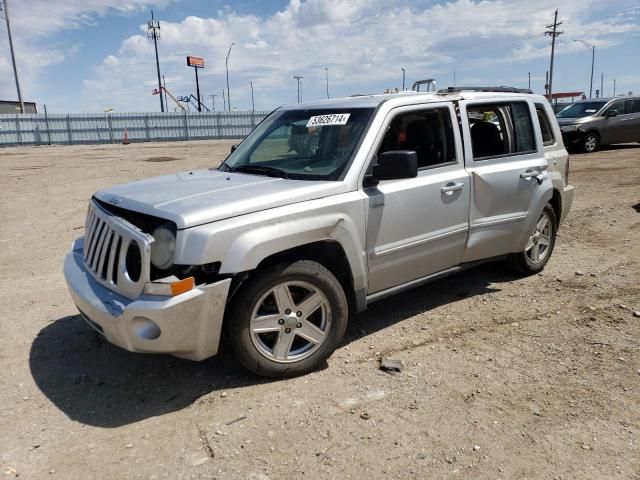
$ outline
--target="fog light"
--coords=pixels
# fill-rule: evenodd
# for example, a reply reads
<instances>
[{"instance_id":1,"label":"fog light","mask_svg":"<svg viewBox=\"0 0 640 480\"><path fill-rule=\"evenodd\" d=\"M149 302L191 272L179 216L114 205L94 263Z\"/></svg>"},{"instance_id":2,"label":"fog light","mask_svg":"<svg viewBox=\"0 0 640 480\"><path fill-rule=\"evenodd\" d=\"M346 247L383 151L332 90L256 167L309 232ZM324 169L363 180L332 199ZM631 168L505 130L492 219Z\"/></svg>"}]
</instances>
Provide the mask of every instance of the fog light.
<instances>
[{"instance_id":1,"label":"fog light","mask_svg":"<svg viewBox=\"0 0 640 480\"><path fill-rule=\"evenodd\" d=\"M152 320L145 317L133 317L132 323L135 333L140 337L146 340L154 340L160 337L161 333L160 327L154 322Z\"/></svg>"}]
</instances>

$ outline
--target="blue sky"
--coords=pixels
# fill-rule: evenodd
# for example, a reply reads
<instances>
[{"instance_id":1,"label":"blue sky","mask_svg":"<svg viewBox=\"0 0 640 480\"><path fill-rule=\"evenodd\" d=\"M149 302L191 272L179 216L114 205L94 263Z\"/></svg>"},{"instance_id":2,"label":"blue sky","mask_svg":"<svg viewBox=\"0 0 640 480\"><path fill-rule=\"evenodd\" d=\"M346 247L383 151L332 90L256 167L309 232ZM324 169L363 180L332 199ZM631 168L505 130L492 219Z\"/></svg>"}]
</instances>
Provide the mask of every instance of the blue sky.
<instances>
[{"instance_id":1,"label":"blue sky","mask_svg":"<svg viewBox=\"0 0 640 480\"><path fill-rule=\"evenodd\" d=\"M249 82L254 82L256 109L269 110L279 105L295 103L297 92L293 75L303 75L303 100L313 100L325 97L325 67L328 71L331 97L359 93L380 93L388 88L401 87L403 66L407 70L407 85L419 78L435 78L441 87L452 85L455 64L457 84L500 84L527 87L529 71L533 90L543 93L545 72L549 67L550 39L542 35L557 6L564 33L558 40L553 91L588 91L592 53L575 38L597 45L594 90L600 87L600 73L605 73L604 94L613 94L613 77L617 79L615 92L640 91L640 4L635 0L600 1L596 0L530 0L525 2L457 0L446 2L415 0L261 0L232 2L195 0L56 0L54 9L47 0L9 0L19 71L25 99L47 104L50 112L100 112L109 107L117 111L158 111L160 102L150 92L157 85L152 41L147 40L144 27L152 9L161 23L160 58L168 89L177 96L195 93L194 70L186 67L184 57L189 54L204 56L208 66L200 72L201 91L210 105L210 94L216 94L216 107L220 109L225 81L225 55L230 44L235 41L230 60L231 106L247 110L251 105ZM0 25L0 99L16 98L7 45L4 21Z\"/></svg>"}]
</instances>

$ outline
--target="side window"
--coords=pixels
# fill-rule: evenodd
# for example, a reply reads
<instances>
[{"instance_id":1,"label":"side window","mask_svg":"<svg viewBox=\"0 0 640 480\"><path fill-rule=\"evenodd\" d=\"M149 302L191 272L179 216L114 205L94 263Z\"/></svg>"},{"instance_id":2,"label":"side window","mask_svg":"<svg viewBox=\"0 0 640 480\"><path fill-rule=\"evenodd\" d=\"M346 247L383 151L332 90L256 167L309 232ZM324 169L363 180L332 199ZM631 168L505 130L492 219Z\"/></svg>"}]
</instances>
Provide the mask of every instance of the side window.
<instances>
[{"instance_id":1,"label":"side window","mask_svg":"<svg viewBox=\"0 0 640 480\"><path fill-rule=\"evenodd\" d=\"M618 115L623 115L625 112L625 102L623 101L617 101L613 103L606 109L605 114L613 110L616 110Z\"/></svg>"},{"instance_id":2,"label":"side window","mask_svg":"<svg viewBox=\"0 0 640 480\"><path fill-rule=\"evenodd\" d=\"M514 103L470 105L467 110L471 133L471 139L473 155L475 160L480 160L493 157L532 152L536 151L532 120L527 102L512 102Z\"/></svg>"},{"instance_id":3,"label":"side window","mask_svg":"<svg viewBox=\"0 0 640 480\"><path fill-rule=\"evenodd\" d=\"M543 143L546 146L555 144L555 140L552 128L549 119L545 110L542 105L536 104L536 111L541 130Z\"/></svg>"},{"instance_id":4,"label":"side window","mask_svg":"<svg viewBox=\"0 0 640 480\"><path fill-rule=\"evenodd\" d=\"M626 102L626 106L625 113L627 114L636 113L640 113L640 99L635 99L637 100L627 100Z\"/></svg>"},{"instance_id":5,"label":"side window","mask_svg":"<svg viewBox=\"0 0 640 480\"><path fill-rule=\"evenodd\" d=\"M378 151L378 155L387 151L398 150L408 150L417 152L419 169L430 168L456 161L454 136L450 110L446 108L438 108L421 111L409 112L397 115L392 121Z\"/></svg>"}]
</instances>

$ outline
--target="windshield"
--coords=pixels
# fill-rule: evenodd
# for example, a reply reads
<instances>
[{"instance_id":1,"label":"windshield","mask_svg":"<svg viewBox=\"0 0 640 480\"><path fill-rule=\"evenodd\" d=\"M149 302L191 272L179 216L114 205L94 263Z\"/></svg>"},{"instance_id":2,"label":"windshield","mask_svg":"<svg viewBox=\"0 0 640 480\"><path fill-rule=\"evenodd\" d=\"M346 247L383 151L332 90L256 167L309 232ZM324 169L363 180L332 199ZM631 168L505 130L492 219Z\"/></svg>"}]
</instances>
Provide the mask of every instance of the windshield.
<instances>
[{"instance_id":1,"label":"windshield","mask_svg":"<svg viewBox=\"0 0 640 480\"><path fill-rule=\"evenodd\" d=\"M249 135L227 159L220 169L224 170L305 180L338 180L346 168L364 131L373 112L372 108L343 108L341 109L281 110L273 113Z\"/></svg>"},{"instance_id":2,"label":"windshield","mask_svg":"<svg viewBox=\"0 0 640 480\"><path fill-rule=\"evenodd\" d=\"M607 102L578 102L580 103L575 103L565 108L557 114L557 118L580 118L593 115L604 106Z\"/></svg>"}]
</instances>

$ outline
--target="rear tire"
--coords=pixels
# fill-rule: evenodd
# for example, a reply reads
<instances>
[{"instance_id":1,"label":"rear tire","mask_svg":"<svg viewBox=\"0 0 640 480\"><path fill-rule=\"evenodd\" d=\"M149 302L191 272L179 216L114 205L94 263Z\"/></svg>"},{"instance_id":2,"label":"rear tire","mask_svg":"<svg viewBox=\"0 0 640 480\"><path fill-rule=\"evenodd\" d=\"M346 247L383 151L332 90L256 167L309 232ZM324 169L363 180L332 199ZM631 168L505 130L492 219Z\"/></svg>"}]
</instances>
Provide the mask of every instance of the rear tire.
<instances>
[{"instance_id":1,"label":"rear tire","mask_svg":"<svg viewBox=\"0 0 640 480\"><path fill-rule=\"evenodd\" d=\"M247 369L259 375L269 377L285 377L305 374L319 368L333 352L344 336L348 320L348 302L340 283L330 271L316 261L302 260L291 263L283 263L263 269L248 279L235 298L225 322L227 338L236 357Z\"/></svg>"},{"instance_id":2,"label":"rear tire","mask_svg":"<svg viewBox=\"0 0 640 480\"><path fill-rule=\"evenodd\" d=\"M557 228L557 221L555 213L551 205L547 204L543 210L530 235L524 251L510 255L509 261L513 269L518 273L526 276L536 274L543 270L552 254L555 243Z\"/></svg>"},{"instance_id":3,"label":"rear tire","mask_svg":"<svg viewBox=\"0 0 640 480\"><path fill-rule=\"evenodd\" d=\"M586 153L592 153L598 150L600 144L600 140L597 134L593 132L588 132L585 136L582 141L582 150Z\"/></svg>"}]
</instances>

